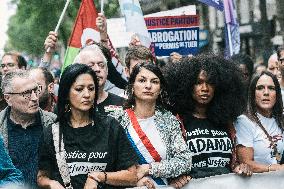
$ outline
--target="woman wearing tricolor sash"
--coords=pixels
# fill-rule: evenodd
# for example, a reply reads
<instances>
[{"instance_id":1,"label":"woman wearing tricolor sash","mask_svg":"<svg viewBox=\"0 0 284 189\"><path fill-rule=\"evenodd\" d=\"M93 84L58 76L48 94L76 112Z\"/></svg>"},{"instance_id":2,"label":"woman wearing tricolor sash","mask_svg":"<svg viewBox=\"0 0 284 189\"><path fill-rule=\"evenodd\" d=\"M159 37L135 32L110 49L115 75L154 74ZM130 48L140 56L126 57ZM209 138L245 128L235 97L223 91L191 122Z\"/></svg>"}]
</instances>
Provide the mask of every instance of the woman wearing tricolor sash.
<instances>
[{"instance_id":1,"label":"woman wearing tricolor sash","mask_svg":"<svg viewBox=\"0 0 284 189\"><path fill-rule=\"evenodd\" d=\"M124 128L127 134L129 140L139 157L140 158L137 170L138 181L137 186L146 186L149 188L153 188L158 185L168 185L168 178L175 178L189 173L191 166L191 155L182 136L182 132L178 121L175 116L165 109L166 101L166 86L164 78L159 68L155 65L151 63L142 63L135 66L129 80L129 84L127 90L129 97L125 104L124 111L116 112L114 115ZM187 182L187 177L184 177L183 185Z\"/></svg>"}]
</instances>

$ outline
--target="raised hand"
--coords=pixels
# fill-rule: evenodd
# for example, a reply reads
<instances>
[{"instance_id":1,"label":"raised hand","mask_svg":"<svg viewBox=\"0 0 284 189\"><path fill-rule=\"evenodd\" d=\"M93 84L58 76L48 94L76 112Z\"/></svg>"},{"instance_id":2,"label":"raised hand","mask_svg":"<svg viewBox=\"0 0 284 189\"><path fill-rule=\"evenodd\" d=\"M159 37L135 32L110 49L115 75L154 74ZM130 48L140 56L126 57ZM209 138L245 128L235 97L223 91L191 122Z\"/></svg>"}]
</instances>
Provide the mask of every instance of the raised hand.
<instances>
[{"instance_id":1,"label":"raised hand","mask_svg":"<svg viewBox=\"0 0 284 189\"><path fill-rule=\"evenodd\" d=\"M45 38L44 47L46 52L49 47L49 52L51 53L55 51L57 43L58 37L57 33L53 32L55 31L50 31L46 39Z\"/></svg>"}]
</instances>

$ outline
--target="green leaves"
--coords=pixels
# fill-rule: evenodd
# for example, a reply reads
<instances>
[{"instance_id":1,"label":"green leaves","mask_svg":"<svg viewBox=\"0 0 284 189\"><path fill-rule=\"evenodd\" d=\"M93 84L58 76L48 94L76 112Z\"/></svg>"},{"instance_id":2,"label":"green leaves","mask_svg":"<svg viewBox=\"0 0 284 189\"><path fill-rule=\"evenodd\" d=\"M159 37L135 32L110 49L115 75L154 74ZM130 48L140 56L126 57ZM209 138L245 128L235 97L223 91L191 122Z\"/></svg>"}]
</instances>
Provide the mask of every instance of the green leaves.
<instances>
[{"instance_id":1,"label":"green leaves","mask_svg":"<svg viewBox=\"0 0 284 189\"><path fill-rule=\"evenodd\" d=\"M9 41L6 47L7 50L12 50L23 51L29 54L39 57L43 54L44 50L43 44L46 37L49 31L54 30L61 13L64 7L66 0L13 0L12 2L17 4L18 8L16 14L11 17L8 30ZM68 41L81 1L80 0L72 0L69 5L62 24L59 29L59 40L66 48ZM104 6L105 15L109 18L120 15L118 10L119 6L118 0L109 0ZM94 0L95 4L99 13L100 10L100 0Z\"/></svg>"}]
</instances>

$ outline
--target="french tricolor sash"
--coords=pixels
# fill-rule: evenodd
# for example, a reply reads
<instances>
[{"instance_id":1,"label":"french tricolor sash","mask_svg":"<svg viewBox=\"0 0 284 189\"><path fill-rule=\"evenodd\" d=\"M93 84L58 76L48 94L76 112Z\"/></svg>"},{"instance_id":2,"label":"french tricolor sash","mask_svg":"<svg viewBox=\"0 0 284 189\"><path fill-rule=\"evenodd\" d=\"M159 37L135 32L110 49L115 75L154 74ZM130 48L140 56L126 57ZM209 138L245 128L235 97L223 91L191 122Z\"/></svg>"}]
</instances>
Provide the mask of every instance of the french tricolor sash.
<instances>
[{"instance_id":1,"label":"french tricolor sash","mask_svg":"<svg viewBox=\"0 0 284 189\"><path fill-rule=\"evenodd\" d=\"M162 159L158 152L156 150L147 136L141 128L135 115L133 110L131 109L127 109L125 110L129 117L134 130L138 136L138 140L139 140L142 142L148 153L149 154L145 154L141 153L141 148L140 151L136 145L135 139L134 138L136 137L131 136L131 135L127 129L127 136L131 144L139 157L139 164L148 164L154 161L155 162L160 162ZM163 179L159 178L153 178L152 176L152 178L156 183L158 185L166 185L166 183Z\"/></svg>"}]
</instances>

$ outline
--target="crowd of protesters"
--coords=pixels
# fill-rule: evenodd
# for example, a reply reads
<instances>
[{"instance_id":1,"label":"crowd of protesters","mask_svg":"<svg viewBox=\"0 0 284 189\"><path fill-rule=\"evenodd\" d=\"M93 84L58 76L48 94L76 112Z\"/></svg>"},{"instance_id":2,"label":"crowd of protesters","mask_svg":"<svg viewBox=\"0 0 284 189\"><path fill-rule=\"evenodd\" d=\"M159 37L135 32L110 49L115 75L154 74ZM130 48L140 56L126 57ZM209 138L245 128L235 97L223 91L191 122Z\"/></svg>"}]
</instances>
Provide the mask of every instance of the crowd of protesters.
<instances>
[{"instance_id":1,"label":"crowd of protesters","mask_svg":"<svg viewBox=\"0 0 284 189\"><path fill-rule=\"evenodd\" d=\"M150 188L170 185L176 188L181 188L193 178L200 178L223 174L234 173L241 176L250 176L255 173L283 170L284 132L283 107L284 91L284 47L280 46L275 54L271 55L267 68L263 65L254 67L254 63L248 55L238 54L228 59L212 53L184 57L175 52L170 55L171 61L162 67L147 47L142 46L137 38L133 39L126 54L125 65L126 81L118 76L112 63L110 52L105 44L106 30L104 17L101 13L96 22L101 33L101 43L90 42L80 50L73 63L63 70L58 87L55 83L54 78L48 68L51 57L56 47L58 36L55 32L50 32L45 41L45 53L39 68L27 69L27 61L17 52L8 52L2 57L1 62L0 137L0 186L9 188L10 184L27 188L73 189L124 188L143 186Z\"/></svg>"}]
</instances>

